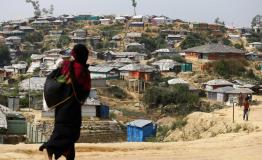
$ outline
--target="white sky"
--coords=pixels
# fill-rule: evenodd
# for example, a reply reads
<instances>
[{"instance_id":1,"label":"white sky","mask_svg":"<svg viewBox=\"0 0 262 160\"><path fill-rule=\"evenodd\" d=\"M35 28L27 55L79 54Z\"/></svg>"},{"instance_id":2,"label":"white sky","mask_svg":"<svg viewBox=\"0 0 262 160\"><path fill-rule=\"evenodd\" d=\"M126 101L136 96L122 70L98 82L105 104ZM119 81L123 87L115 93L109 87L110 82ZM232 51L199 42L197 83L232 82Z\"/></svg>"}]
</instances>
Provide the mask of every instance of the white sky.
<instances>
[{"instance_id":1,"label":"white sky","mask_svg":"<svg viewBox=\"0 0 262 160\"><path fill-rule=\"evenodd\" d=\"M226 25L232 26L250 26L251 19L257 14L262 14L262 0L137 0L138 4L137 9L137 14L150 15L165 15L171 18L179 18L183 20L191 21L196 22L207 22L212 23L217 16L222 20L226 22ZM119 14L132 15L133 13L133 9L131 5L131 0L40 0L41 8L48 7L53 3L55 10L55 15L68 14L96 14L94 15L112 14L121 15ZM33 16L33 9L31 5L26 3L25 0L0 0L0 21L24 18Z\"/></svg>"}]
</instances>

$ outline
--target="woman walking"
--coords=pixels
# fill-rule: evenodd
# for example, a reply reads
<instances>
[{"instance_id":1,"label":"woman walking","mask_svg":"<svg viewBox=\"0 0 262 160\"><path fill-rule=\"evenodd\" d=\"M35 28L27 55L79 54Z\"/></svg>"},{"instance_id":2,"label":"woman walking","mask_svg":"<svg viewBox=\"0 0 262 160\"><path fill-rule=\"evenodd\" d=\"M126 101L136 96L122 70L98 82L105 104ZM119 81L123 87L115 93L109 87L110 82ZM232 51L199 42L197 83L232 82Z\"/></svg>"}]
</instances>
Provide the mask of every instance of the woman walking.
<instances>
[{"instance_id":1,"label":"woman walking","mask_svg":"<svg viewBox=\"0 0 262 160\"><path fill-rule=\"evenodd\" d=\"M75 46L71 52L71 56L75 59L72 62L68 60L62 62L60 70L61 74L65 79L65 83L72 84L75 96L74 96L64 103L56 107L55 112L55 120L54 129L50 138L50 139L39 148L40 151L47 150L49 160L52 160L53 154L56 160L57 159L62 156L62 155L66 157L66 160L74 160L75 156L75 147L74 145L80 136L80 129L82 121L81 112L81 107L82 103L89 95L90 90L91 86L90 74L88 70L88 66L87 63L89 51L84 45L79 44ZM70 75L71 72L74 75Z\"/></svg>"}]
</instances>

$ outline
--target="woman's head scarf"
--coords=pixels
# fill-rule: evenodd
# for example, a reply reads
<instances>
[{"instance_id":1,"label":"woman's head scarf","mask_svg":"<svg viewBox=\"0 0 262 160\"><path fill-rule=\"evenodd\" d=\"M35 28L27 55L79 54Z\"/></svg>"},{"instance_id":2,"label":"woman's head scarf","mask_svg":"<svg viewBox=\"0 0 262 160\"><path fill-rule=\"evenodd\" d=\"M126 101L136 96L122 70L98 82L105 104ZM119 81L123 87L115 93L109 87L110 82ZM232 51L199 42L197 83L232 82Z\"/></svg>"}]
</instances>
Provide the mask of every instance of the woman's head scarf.
<instances>
[{"instance_id":1,"label":"woman's head scarf","mask_svg":"<svg viewBox=\"0 0 262 160\"><path fill-rule=\"evenodd\" d=\"M83 65L86 65L88 58L89 51L88 50L85 45L79 44L77 44L77 46L76 44L71 52L71 56L72 55L75 61L75 62L79 63Z\"/></svg>"}]
</instances>

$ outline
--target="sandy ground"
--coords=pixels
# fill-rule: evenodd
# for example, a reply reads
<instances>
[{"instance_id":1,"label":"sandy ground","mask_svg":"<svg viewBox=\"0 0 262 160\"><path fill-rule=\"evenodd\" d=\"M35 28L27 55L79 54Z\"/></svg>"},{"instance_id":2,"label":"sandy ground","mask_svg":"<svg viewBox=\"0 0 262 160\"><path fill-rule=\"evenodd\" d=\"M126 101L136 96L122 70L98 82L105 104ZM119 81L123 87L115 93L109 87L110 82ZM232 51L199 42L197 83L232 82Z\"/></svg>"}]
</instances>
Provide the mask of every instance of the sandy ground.
<instances>
[{"instance_id":1,"label":"sandy ground","mask_svg":"<svg viewBox=\"0 0 262 160\"><path fill-rule=\"evenodd\" d=\"M205 139L189 142L160 143L125 143L103 144L77 144L77 159L82 160L154 160L164 159L167 160L225 160L261 160L262 155L261 151L262 145L262 135L259 131L255 133L247 134L229 134L221 136L215 138ZM34 159L43 160L45 159L43 153L37 151L38 145L27 145L21 144L16 146L8 145L0 145L0 160L30 160Z\"/></svg>"},{"instance_id":2,"label":"sandy ground","mask_svg":"<svg viewBox=\"0 0 262 160\"><path fill-rule=\"evenodd\" d=\"M236 107L236 118L235 116L236 123L248 123L259 126L260 130L252 133L233 133L223 134L216 137L203 139L187 142L150 143L123 143L101 144L76 144L77 151L76 159L83 160L156 160L162 159L169 160L240 160L261 160L262 154L261 150L262 148L262 103L260 104L252 106L250 114L250 121L246 122L242 121L242 109ZM44 160L44 154L38 151L39 145L32 145L20 144L18 145L0 145L0 160L30 160L34 159L39 160ZM227 109L223 109L215 112L212 114L219 114L229 121L232 121L232 107ZM262 102L262 98L254 96L258 101ZM59 159L63 160L65 159L61 158Z\"/></svg>"}]
</instances>

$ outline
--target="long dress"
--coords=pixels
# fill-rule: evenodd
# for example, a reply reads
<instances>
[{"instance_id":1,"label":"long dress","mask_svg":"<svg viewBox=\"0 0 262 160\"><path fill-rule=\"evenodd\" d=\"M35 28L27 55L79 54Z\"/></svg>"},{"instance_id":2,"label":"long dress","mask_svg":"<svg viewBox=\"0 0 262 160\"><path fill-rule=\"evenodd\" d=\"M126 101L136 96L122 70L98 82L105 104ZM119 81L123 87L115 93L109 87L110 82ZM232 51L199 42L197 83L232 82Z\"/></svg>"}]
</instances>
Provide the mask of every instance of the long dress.
<instances>
[{"instance_id":1,"label":"long dress","mask_svg":"<svg viewBox=\"0 0 262 160\"><path fill-rule=\"evenodd\" d=\"M54 129L51 136L50 135L50 139L39 148L40 151L43 151L43 149L47 149L48 154L51 155L55 154L55 159L57 159L63 155L67 154L66 159L69 160L74 160L75 155L75 151L74 144L76 143L80 136L80 130L82 121L81 110L81 104L77 101L75 97L73 97L70 99L65 103L59 106L55 109L55 118ZM85 92L81 92L81 98L82 100L87 98L90 90L86 90ZM78 84L74 87L81 88L81 87L82 86ZM88 75L88 79L90 79L90 75ZM90 80L87 82L85 83L90 83Z\"/></svg>"}]
</instances>

